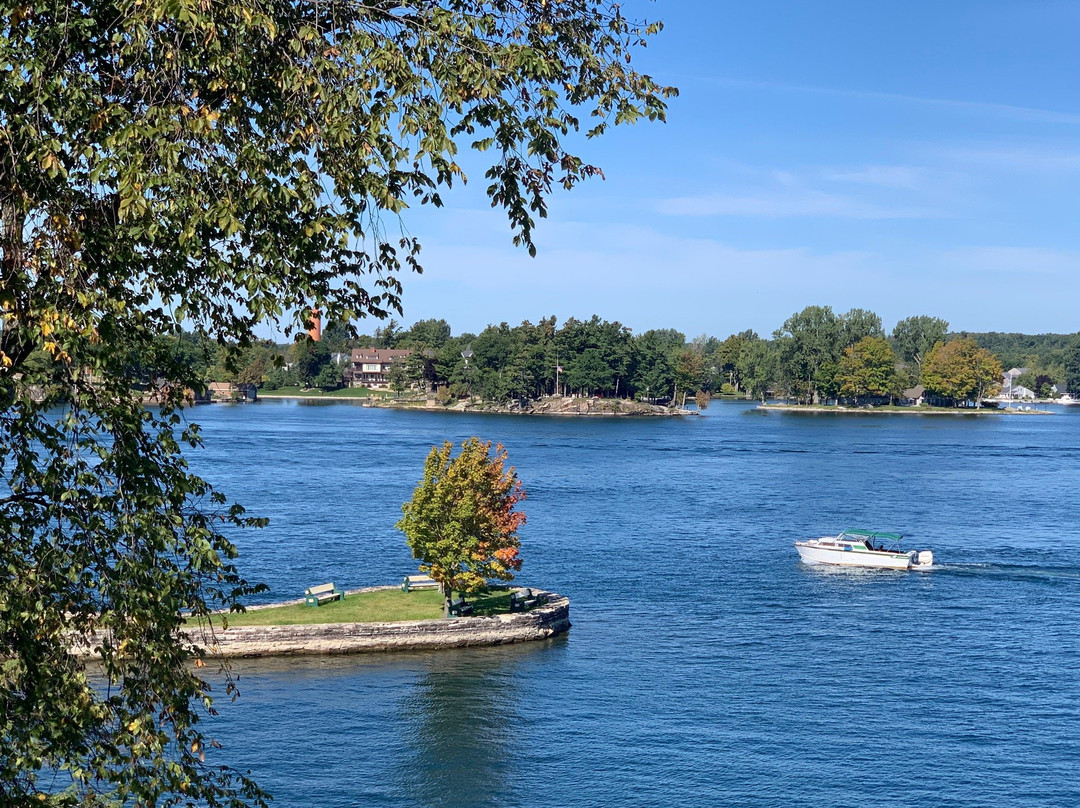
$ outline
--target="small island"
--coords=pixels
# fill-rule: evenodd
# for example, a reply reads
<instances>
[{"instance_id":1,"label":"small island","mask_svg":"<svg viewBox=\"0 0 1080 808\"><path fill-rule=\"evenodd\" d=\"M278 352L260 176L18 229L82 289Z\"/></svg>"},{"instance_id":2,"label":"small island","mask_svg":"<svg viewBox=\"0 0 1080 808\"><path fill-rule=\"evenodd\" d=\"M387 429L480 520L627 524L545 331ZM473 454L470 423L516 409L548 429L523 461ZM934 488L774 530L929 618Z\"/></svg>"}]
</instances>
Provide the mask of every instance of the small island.
<instances>
[{"instance_id":1,"label":"small island","mask_svg":"<svg viewBox=\"0 0 1080 808\"><path fill-rule=\"evenodd\" d=\"M302 600L250 608L244 613L216 616L211 624L189 633L193 641L223 658L371 653L500 645L548 639L570 629L568 597L533 589L545 602L525 612L509 612L511 589L497 589L473 599L475 610L473 616L442 618L442 595L436 590L402 592L398 586L385 586L349 591L341 601L314 608L305 606Z\"/></svg>"},{"instance_id":2,"label":"small island","mask_svg":"<svg viewBox=\"0 0 1080 808\"><path fill-rule=\"evenodd\" d=\"M369 407L447 412L550 416L661 417L698 416L697 410L653 404L631 399L590 397L586 396L547 396L534 400L513 400L506 402L487 401L476 398L472 398L442 402L434 396L422 398L372 398L363 405Z\"/></svg>"},{"instance_id":3,"label":"small island","mask_svg":"<svg viewBox=\"0 0 1080 808\"><path fill-rule=\"evenodd\" d=\"M546 639L570 629L569 598L549 591L508 585L522 568L518 530L527 518L517 507L527 496L514 468L506 466L507 454L502 446L473 437L462 442L456 455L451 441L431 449L412 499L402 505L403 517L398 523L422 575L406 575L399 586L377 586L345 591L332 582L309 585L301 599L231 611L187 615L177 627L197 665L207 658L359 653L398 650L423 650L506 644ZM109 633L97 631L75 639L70 650L79 657L96 656L111 645Z\"/></svg>"},{"instance_id":4,"label":"small island","mask_svg":"<svg viewBox=\"0 0 1080 808\"><path fill-rule=\"evenodd\" d=\"M398 651L430 650L499 645L543 640L565 632L571 627L568 597L536 589L531 590L539 603L526 611L510 612L511 588L493 589L474 598L474 612L471 616L448 618L441 617L443 598L437 590L404 592L396 585L349 590L341 600L314 608L305 605L303 599L252 607L241 613L220 613L183 631L187 641L201 652L195 658L240 658L372 653ZM94 657L109 637L93 633L70 647L77 657Z\"/></svg>"}]
</instances>

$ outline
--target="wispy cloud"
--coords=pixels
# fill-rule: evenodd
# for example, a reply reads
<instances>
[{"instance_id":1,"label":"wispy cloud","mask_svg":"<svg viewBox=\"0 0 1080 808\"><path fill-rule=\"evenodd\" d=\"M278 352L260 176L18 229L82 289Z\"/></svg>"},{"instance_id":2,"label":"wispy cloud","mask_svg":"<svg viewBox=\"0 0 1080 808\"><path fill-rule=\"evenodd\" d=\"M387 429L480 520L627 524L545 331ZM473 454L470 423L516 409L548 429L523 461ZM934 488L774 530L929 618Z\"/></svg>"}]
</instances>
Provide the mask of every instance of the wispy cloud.
<instances>
[{"instance_id":1,"label":"wispy cloud","mask_svg":"<svg viewBox=\"0 0 1080 808\"><path fill-rule=\"evenodd\" d=\"M933 106L960 112L979 114L1033 122L1080 125L1080 113L1067 112L999 103L919 96L906 94L832 87L826 87L730 78L704 78L703 80L724 86L774 90L836 97Z\"/></svg>"},{"instance_id":2,"label":"wispy cloud","mask_svg":"<svg viewBox=\"0 0 1080 808\"><path fill-rule=\"evenodd\" d=\"M1080 267L1080 253L1036 247L994 246L970 246L939 252L934 262L944 271L961 271L967 273L1018 275L1064 275L1075 276Z\"/></svg>"},{"instance_id":3,"label":"wispy cloud","mask_svg":"<svg viewBox=\"0 0 1080 808\"><path fill-rule=\"evenodd\" d=\"M792 189L779 192L769 192L740 195L715 194L675 197L659 201L655 208L659 213L676 216L739 216L773 218L816 217L869 220L942 218L946 215L942 211L921 207L896 207L864 201L851 196L812 190Z\"/></svg>"},{"instance_id":4,"label":"wispy cloud","mask_svg":"<svg viewBox=\"0 0 1080 808\"><path fill-rule=\"evenodd\" d=\"M957 163L966 163L992 167L997 170L1028 172L1046 172L1051 173L1080 171L1080 152L1039 145L1031 146L977 146L936 149L936 153L942 158Z\"/></svg>"},{"instance_id":5,"label":"wispy cloud","mask_svg":"<svg viewBox=\"0 0 1080 808\"><path fill-rule=\"evenodd\" d=\"M749 328L768 335L788 316L811 303L828 304L841 312L857 306L874 309L890 323L925 309L925 296L935 294L932 280L923 274L918 282L876 253L850 249L820 250L802 246L785 248L736 246L708 236L677 235L646 225L547 221L541 230L538 256L533 260L511 247L465 246L440 240L427 242L425 275L406 287L406 320L445 316L457 330L478 331L490 322L530 320L549 314L587 318L593 314L624 323L637 331L671 326L691 335L705 332L722 336ZM950 314L950 300L940 300L941 311ZM474 224L486 213L477 211Z\"/></svg>"},{"instance_id":6,"label":"wispy cloud","mask_svg":"<svg viewBox=\"0 0 1080 808\"><path fill-rule=\"evenodd\" d=\"M491 210L452 211L451 231L426 239L425 274L406 283L405 321L445 316L457 331L478 331L491 322L533 320L545 315L588 317L594 313L639 330L674 327L690 335L704 332L720 336L750 328L767 335L794 312L811 303L827 304L839 311L861 306L876 311L889 324L912 314L933 313L966 330L1075 331L1074 299L1061 291L1080 268L1080 252L1037 247L976 244L953 249L901 249L884 253L857 250L736 246L704 235L694 237L664 232L661 225L547 220L538 231L539 251L535 260L509 245L501 219ZM464 229L480 236L466 245L455 234Z\"/></svg>"},{"instance_id":7,"label":"wispy cloud","mask_svg":"<svg viewBox=\"0 0 1080 808\"><path fill-rule=\"evenodd\" d=\"M670 326L694 333L755 328L765 334L808 300L835 300L835 289L850 297L869 284L874 275L874 258L858 251L819 252L808 248L739 248L705 237L678 236L645 226L545 221L535 260L510 247L468 246L441 240L429 241L425 250L426 271L423 277L407 286L405 303L407 320L444 315L458 329L478 330L491 321L531 319L546 315L587 317L594 313L609 319L618 319L637 330ZM718 314L718 310L743 312L738 318ZM478 211L473 221L478 223L484 212ZM854 300L847 306L864 305Z\"/></svg>"},{"instance_id":8,"label":"wispy cloud","mask_svg":"<svg viewBox=\"0 0 1080 808\"><path fill-rule=\"evenodd\" d=\"M872 165L857 168L839 169L825 169L822 173L823 178L831 182L846 183L901 190L916 190L924 187L928 172L926 168L904 165Z\"/></svg>"}]
</instances>

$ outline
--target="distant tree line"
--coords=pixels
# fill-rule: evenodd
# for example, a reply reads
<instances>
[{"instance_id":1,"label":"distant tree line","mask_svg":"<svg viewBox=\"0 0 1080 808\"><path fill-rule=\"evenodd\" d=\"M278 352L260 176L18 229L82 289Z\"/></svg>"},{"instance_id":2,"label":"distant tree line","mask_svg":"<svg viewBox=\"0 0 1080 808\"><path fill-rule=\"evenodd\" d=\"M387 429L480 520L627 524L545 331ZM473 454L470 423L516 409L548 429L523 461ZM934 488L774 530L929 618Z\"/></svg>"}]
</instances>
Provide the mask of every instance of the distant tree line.
<instances>
[{"instance_id":1,"label":"distant tree line","mask_svg":"<svg viewBox=\"0 0 1080 808\"><path fill-rule=\"evenodd\" d=\"M917 384L943 403L976 400L995 393L1004 366L1028 368L1016 381L1042 396L1052 395L1053 384L1065 383L1071 393L1080 396L1080 335L1047 335L950 333L946 320L921 314L903 319L887 334L877 313L857 308L839 315L827 306L809 306L789 317L766 339L749 330L719 338L703 334L690 340L674 329L649 330L639 334L617 321L567 319L560 327L554 315L532 323L490 325L478 334L455 334L444 319L424 319L404 328L392 318L369 334L353 334L345 324L328 322L318 343L304 337L285 345L264 341L243 346L223 345L191 333L161 337L161 348L178 354L208 380L252 383L269 390L290 386L334 388L344 384L350 350L359 347L412 349L413 354L393 366L390 382L395 391L428 390L448 398L473 395L492 401L535 398L556 393L682 402L690 396L705 404L712 395L780 396L802 402L895 400ZM139 357L132 356L132 378L149 379L154 373Z\"/></svg>"}]
</instances>

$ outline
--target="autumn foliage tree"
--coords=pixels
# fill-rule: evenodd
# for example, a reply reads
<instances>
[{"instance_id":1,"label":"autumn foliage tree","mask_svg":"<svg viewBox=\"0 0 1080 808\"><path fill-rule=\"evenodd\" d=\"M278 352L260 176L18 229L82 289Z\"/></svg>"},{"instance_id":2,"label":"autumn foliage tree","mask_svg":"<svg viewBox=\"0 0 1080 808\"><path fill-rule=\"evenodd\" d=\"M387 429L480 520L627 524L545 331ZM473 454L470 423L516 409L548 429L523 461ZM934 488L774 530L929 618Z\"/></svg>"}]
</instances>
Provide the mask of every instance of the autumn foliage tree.
<instances>
[{"instance_id":1,"label":"autumn foliage tree","mask_svg":"<svg viewBox=\"0 0 1080 808\"><path fill-rule=\"evenodd\" d=\"M507 453L501 445L496 445L492 455L492 444L473 437L463 442L458 455L453 457L453 444L447 440L442 447L433 447L425 462L423 476L411 500L402 505L403 516L396 525L406 536L414 557L420 560L420 569L439 583L447 604L454 592L473 593L483 588L489 579L510 580L523 564L518 554L520 543L517 532L527 517L514 507L527 496L513 467L506 468Z\"/></svg>"},{"instance_id":2,"label":"autumn foliage tree","mask_svg":"<svg viewBox=\"0 0 1080 808\"><path fill-rule=\"evenodd\" d=\"M974 398L976 406L980 406L982 399L997 392L1000 388L1002 365L989 350L982 348L971 338L962 338L935 345L925 358L922 368L922 382L926 390L952 400L956 403Z\"/></svg>"},{"instance_id":3,"label":"autumn foliage tree","mask_svg":"<svg viewBox=\"0 0 1080 808\"><path fill-rule=\"evenodd\" d=\"M874 396L891 396L898 392L899 382L896 370L896 360L892 347L884 337L868 336L863 338L850 347L846 348L839 362L836 380L841 395L853 397L858 402L859 397Z\"/></svg>"}]
</instances>

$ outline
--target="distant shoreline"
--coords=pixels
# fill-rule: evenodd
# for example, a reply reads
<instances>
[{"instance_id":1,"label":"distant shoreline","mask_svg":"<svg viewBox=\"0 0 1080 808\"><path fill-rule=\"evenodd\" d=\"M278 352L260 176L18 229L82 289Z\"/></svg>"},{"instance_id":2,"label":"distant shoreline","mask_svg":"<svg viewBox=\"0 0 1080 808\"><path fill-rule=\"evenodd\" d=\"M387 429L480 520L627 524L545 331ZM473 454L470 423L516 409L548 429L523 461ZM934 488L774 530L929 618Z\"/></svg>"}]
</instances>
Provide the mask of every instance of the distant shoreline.
<instances>
[{"instance_id":1,"label":"distant shoreline","mask_svg":"<svg viewBox=\"0 0 1080 808\"><path fill-rule=\"evenodd\" d=\"M369 404L369 398L362 396L341 396L307 395L287 394L283 395L271 393L265 394L260 392L257 399L314 401L327 402L335 402L365 405Z\"/></svg>"},{"instance_id":2,"label":"distant shoreline","mask_svg":"<svg viewBox=\"0 0 1080 808\"><path fill-rule=\"evenodd\" d=\"M993 408L940 408L926 409L913 406L909 408L877 407L862 408L839 406L776 404L760 404L756 409L763 411L857 415L906 415L929 416L939 415L947 416L1026 415L1053 415L1057 413L1044 410L1022 410L1010 408L1001 409Z\"/></svg>"},{"instance_id":3,"label":"distant shoreline","mask_svg":"<svg viewBox=\"0 0 1080 808\"><path fill-rule=\"evenodd\" d=\"M430 406L420 401L396 401L380 397L362 396L343 396L260 393L258 399L345 403L371 408L446 413L570 417L681 417L702 415L698 411L644 404L617 399L596 400L583 397L562 399L562 406L555 408L512 409L504 405L465 402L452 406ZM991 415L1053 415L1058 414L1046 410L1007 408L1001 409L989 407L980 408L870 407L856 407L833 405L758 404L755 409L764 412L778 412L847 415L986 416Z\"/></svg>"}]
</instances>

